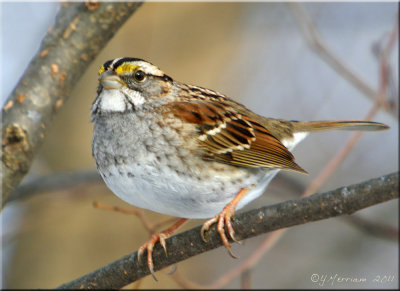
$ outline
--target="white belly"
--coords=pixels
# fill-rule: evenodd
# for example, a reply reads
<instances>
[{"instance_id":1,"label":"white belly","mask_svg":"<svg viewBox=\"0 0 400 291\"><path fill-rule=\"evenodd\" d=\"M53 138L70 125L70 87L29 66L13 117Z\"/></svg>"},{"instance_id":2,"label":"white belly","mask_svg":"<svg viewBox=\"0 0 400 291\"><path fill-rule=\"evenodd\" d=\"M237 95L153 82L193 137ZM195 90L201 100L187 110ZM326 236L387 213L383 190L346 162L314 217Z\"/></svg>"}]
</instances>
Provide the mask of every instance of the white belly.
<instances>
[{"instance_id":1,"label":"white belly","mask_svg":"<svg viewBox=\"0 0 400 291\"><path fill-rule=\"evenodd\" d=\"M224 182L222 177L213 174L213 179L207 179L199 180L196 178L178 176L175 172L157 167L146 165L146 169L136 167L119 165L118 168L115 166L110 166L106 172L102 176L109 188L119 197L130 204L157 212L173 216L185 218L210 218L221 212L225 205L228 204L243 187L250 187L251 191L246 195L237 207L239 209L258 197L263 193L265 188L278 170L269 171L268 174L260 172L260 174L246 180L246 185L234 182L230 183Z\"/></svg>"}]
</instances>

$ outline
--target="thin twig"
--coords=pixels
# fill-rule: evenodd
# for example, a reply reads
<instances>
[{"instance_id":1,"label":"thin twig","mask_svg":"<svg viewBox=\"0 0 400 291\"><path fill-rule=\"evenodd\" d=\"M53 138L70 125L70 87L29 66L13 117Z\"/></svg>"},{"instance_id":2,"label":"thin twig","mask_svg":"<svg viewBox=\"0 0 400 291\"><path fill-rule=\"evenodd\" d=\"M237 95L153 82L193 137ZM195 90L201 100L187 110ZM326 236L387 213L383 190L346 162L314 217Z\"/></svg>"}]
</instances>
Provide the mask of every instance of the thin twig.
<instances>
[{"instance_id":1,"label":"thin twig","mask_svg":"<svg viewBox=\"0 0 400 291\"><path fill-rule=\"evenodd\" d=\"M174 217L165 219L158 222L154 224L151 223L146 219L142 210L132 209L128 209L124 207L111 205L108 205L95 201L93 203L93 207L104 210L117 212L130 215L134 215L139 218L144 227L149 233L149 235L153 235L160 226L171 223L177 220L178 219Z\"/></svg>"},{"instance_id":2,"label":"thin twig","mask_svg":"<svg viewBox=\"0 0 400 291\"><path fill-rule=\"evenodd\" d=\"M320 172L320 173L309 185L302 196L303 197L309 196L317 191L328 179L341 164L348 155L355 145L361 136L363 132L355 132L349 139L346 143L336 155L332 158L330 160L326 165Z\"/></svg>"},{"instance_id":3,"label":"thin twig","mask_svg":"<svg viewBox=\"0 0 400 291\"><path fill-rule=\"evenodd\" d=\"M185 289L206 289L209 287L207 286L201 285L193 282L187 279L183 276L180 274L178 270L176 270L172 275L171 273L171 278L181 287Z\"/></svg>"},{"instance_id":4,"label":"thin twig","mask_svg":"<svg viewBox=\"0 0 400 291\"><path fill-rule=\"evenodd\" d=\"M398 84L395 84L395 82L392 71L392 68L387 61L394 48L395 44L398 39L398 27L399 21L398 17L399 13L397 13L396 21L392 30L389 36L386 46L382 49L382 41L378 42L376 46L374 46L377 58L380 64L381 74L382 77L385 77L385 80L382 80L381 85L384 85L384 91L382 90L380 91L386 93L381 95L382 98L385 97L385 99L381 101L383 106L389 107L393 110L397 112L397 118L398 116ZM391 91L388 90L391 89Z\"/></svg>"},{"instance_id":5,"label":"thin twig","mask_svg":"<svg viewBox=\"0 0 400 291\"><path fill-rule=\"evenodd\" d=\"M360 138L364 132L355 132L349 139L339 152L331 159L321 172L305 190L304 196L307 196L311 194L316 192L322 185L333 173L340 165L354 147L357 142ZM380 63L379 91L375 98L375 102L370 110L363 119L368 120L372 120L374 116L378 113L381 108L381 105L386 104L386 90L388 82L387 73L387 66L386 66L388 54L392 51L389 49L393 47L391 38L388 43L388 44L381 54Z\"/></svg>"},{"instance_id":6,"label":"thin twig","mask_svg":"<svg viewBox=\"0 0 400 291\"><path fill-rule=\"evenodd\" d=\"M178 220L176 219L180 219L175 217L169 217L171 218L166 218L158 222L153 224L154 229L162 228L161 227L161 226L166 225L172 224Z\"/></svg>"},{"instance_id":7,"label":"thin twig","mask_svg":"<svg viewBox=\"0 0 400 291\"><path fill-rule=\"evenodd\" d=\"M128 209L124 207L118 206L113 206L100 203L96 201L93 202L93 207L104 210L118 212L125 214L132 215L134 215L139 218L144 227L149 233L151 235L155 232L155 228L144 216L144 214L142 210L132 209Z\"/></svg>"},{"instance_id":8,"label":"thin twig","mask_svg":"<svg viewBox=\"0 0 400 291\"><path fill-rule=\"evenodd\" d=\"M345 218L345 222L356 227L369 235L371 235L385 239L393 241L398 241L399 237L399 233L398 228L393 227L385 224L374 221L369 221L364 219L357 215L353 215Z\"/></svg>"},{"instance_id":9,"label":"thin twig","mask_svg":"<svg viewBox=\"0 0 400 291\"><path fill-rule=\"evenodd\" d=\"M230 282L236 277L246 270L254 267L260 260L266 252L274 246L288 229L287 228L283 228L272 232L269 234L249 257L242 263L237 267L233 269L222 276L213 283L206 288L219 289L226 285Z\"/></svg>"},{"instance_id":10,"label":"thin twig","mask_svg":"<svg viewBox=\"0 0 400 291\"><path fill-rule=\"evenodd\" d=\"M14 190L9 198L8 202L20 200L28 198L40 193L45 193L45 192L74 187L84 184L98 183L102 181L102 179L98 172L94 170L89 170L85 171L68 172L54 173L47 175L35 178L27 179L18 187Z\"/></svg>"},{"instance_id":11,"label":"thin twig","mask_svg":"<svg viewBox=\"0 0 400 291\"><path fill-rule=\"evenodd\" d=\"M303 5L300 3L288 3L288 5L299 24L302 32L303 33L311 48L315 50L333 69L337 71L340 76L342 76L352 84L366 96L375 101L379 93L375 90L364 80L351 69L349 65L348 65L335 54L323 40L315 28ZM398 113L391 109L388 112L395 116Z\"/></svg>"},{"instance_id":12,"label":"thin twig","mask_svg":"<svg viewBox=\"0 0 400 291\"><path fill-rule=\"evenodd\" d=\"M248 290L250 290L252 285L251 274L252 274L252 270L250 269L246 269L246 270L242 272L241 277L241 289Z\"/></svg>"}]
</instances>

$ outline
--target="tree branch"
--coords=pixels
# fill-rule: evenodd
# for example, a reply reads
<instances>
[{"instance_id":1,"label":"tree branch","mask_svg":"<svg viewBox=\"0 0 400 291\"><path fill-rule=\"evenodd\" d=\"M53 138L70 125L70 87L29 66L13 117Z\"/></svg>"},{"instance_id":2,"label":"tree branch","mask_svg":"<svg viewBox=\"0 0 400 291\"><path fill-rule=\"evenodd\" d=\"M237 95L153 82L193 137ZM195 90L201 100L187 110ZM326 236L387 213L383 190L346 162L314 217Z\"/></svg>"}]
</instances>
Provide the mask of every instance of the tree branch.
<instances>
[{"instance_id":1,"label":"tree branch","mask_svg":"<svg viewBox=\"0 0 400 291\"><path fill-rule=\"evenodd\" d=\"M350 214L367 207L397 198L399 194L398 185L398 172L390 174L361 183L339 188L335 190L320 194L316 194L303 199L291 200L261 208L237 215L232 219L235 235L238 239L246 239L264 233L279 229L346 214ZM120 288L149 274L145 259L140 264L137 259L137 252L125 256L118 260L71 282L61 285L60 289L81 288ZM221 246L221 240L213 225L208 234L208 242L202 242L200 235L200 226L174 236L166 240L168 256L164 254L162 247L158 244L154 247L153 255L156 271L196 255Z\"/></svg>"},{"instance_id":2,"label":"tree branch","mask_svg":"<svg viewBox=\"0 0 400 291\"><path fill-rule=\"evenodd\" d=\"M52 119L65 102L74 86L86 70L91 62L100 51L129 17L143 3L139 2L114 3L100 2L88 2L84 3L62 3L54 25L49 31L43 40L40 48L9 98L2 110L2 151L1 155L2 165L1 173L2 207L6 203L11 192L20 182L29 170L34 156L42 142Z\"/></svg>"},{"instance_id":3,"label":"tree branch","mask_svg":"<svg viewBox=\"0 0 400 291\"><path fill-rule=\"evenodd\" d=\"M361 92L372 100L376 100L380 94L375 90L342 60L338 57L322 38L319 33L308 14L304 6L300 3L288 3L288 7L290 8L298 23L301 31L305 37L307 42L313 50L321 56L324 61L329 65L340 75L348 81ZM385 106L384 109L389 113L396 117L398 113L394 108Z\"/></svg>"},{"instance_id":4,"label":"tree branch","mask_svg":"<svg viewBox=\"0 0 400 291\"><path fill-rule=\"evenodd\" d=\"M63 189L70 187L75 187L81 184L96 183L100 183L103 181L100 175L97 170L81 170L83 171L70 172L66 172L56 173L32 179L30 181L24 180L24 182L15 189L10 196L7 202L15 201L26 198L34 196L34 195L48 191Z\"/></svg>"}]
</instances>

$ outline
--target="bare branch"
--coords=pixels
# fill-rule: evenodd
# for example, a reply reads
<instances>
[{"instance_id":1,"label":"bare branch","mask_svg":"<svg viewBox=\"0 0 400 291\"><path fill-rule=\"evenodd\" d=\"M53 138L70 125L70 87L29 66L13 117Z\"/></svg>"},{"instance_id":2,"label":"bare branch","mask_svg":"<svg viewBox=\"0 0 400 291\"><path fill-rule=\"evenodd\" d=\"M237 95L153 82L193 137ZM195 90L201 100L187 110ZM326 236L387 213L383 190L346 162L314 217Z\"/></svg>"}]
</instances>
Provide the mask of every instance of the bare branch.
<instances>
[{"instance_id":1,"label":"bare branch","mask_svg":"<svg viewBox=\"0 0 400 291\"><path fill-rule=\"evenodd\" d=\"M361 183L341 188L325 193L316 194L306 198L286 201L278 204L268 206L237 215L232 221L238 239L246 239L264 233L283 228L352 213L370 206L397 198L399 194L398 185L398 172L390 174ZM60 286L61 289L80 288L120 288L150 274L144 259L140 264L137 259L137 251L78 279ZM166 240L168 252L167 258L162 248L158 243L155 247L153 253L156 271L199 254L221 246L221 240L213 225L208 234L208 242L203 242L200 236L200 226L185 232L176 235Z\"/></svg>"},{"instance_id":2,"label":"bare branch","mask_svg":"<svg viewBox=\"0 0 400 291\"><path fill-rule=\"evenodd\" d=\"M362 92L366 96L375 101L378 97L380 93L375 90L332 51L328 45L322 39L307 13L305 7L300 3L289 3L288 5L299 24L302 32L311 48L315 50L332 68L352 84L356 88ZM386 111L390 113L396 117L397 113L392 107L386 107Z\"/></svg>"},{"instance_id":3,"label":"bare branch","mask_svg":"<svg viewBox=\"0 0 400 291\"><path fill-rule=\"evenodd\" d=\"M238 276L247 270L255 267L259 261L263 258L263 255L271 249L289 229L287 228L281 228L270 233L252 253L250 256L245 259L243 263L230 270L221 276L213 283L207 286L202 287L213 289L220 289L224 287L224 286L228 284Z\"/></svg>"},{"instance_id":4,"label":"bare branch","mask_svg":"<svg viewBox=\"0 0 400 291\"><path fill-rule=\"evenodd\" d=\"M394 241L398 241L399 236L399 232L397 228L391 226L386 224L375 222L377 221L369 221L357 215L353 215L346 218L345 222L351 225L355 226L362 231L370 235L384 239Z\"/></svg>"},{"instance_id":5,"label":"bare branch","mask_svg":"<svg viewBox=\"0 0 400 291\"><path fill-rule=\"evenodd\" d=\"M143 3L135 2L108 3L104 2L69 3L63 2L60 7L54 26L49 31L43 40L40 48L9 98L2 110L2 168L1 172L2 190L2 208L6 202L11 192L20 182L29 170L34 156L42 142L52 119L65 102L75 84L87 69L90 63L116 32L129 17Z\"/></svg>"},{"instance_id":6,"label":"bare branch","mask_svg":"<svg viewBox=\"0 0 400 291\"><path fill-rule=\"evenodd\" d=\"M80 184L97 183L102 182L102 179L98 172L94 170L89 170L87 171L67 172L55 173L48 175L36 178L34 178L29 181L25 181L18 187L13 191L9 198L8 202L15 201L33 196L36 194L42 193L48 191L63 189L80 185Z\"/></svg>"},{"instance_id":7,"label":"bare branch","mask_svg":"<svg viewBox=\"0 0 400 291\"><path fill-rule=\"evenodd\" d=\"M156 229L161 226L165 224L170 224L179 220L175 217L170 217L159 222L155 224L151 223L145 218L144 213L142 209L138 210L139 209L128 209L124 207L118 206L112 206L104 204L94 201L93 204L94 207L100 209L109 211L113 211L123 213L123 214L134 215L140 220L144 228L148 231L150 236L156 233Z\"/></svg>"}]
</instances>

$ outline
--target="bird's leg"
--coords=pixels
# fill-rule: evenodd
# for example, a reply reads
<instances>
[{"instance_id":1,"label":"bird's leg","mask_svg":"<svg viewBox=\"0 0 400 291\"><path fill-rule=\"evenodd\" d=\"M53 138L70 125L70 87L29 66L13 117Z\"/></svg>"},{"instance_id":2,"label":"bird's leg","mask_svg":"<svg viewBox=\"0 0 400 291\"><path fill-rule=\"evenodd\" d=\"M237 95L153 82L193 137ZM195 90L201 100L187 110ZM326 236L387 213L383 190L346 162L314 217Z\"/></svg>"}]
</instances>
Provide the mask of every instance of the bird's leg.
<instances>
[{"instance_id":1,"label":"bird's leg","mask_svg":"<svg viewBox=\"0 0 400 291\"><path fill-rule=\"evenodd\" d=\"M238 258L231 252L231 245L225 232L224 226L226 225L230 237L236 242L237 242L234 236L235 233L231 223L231 218L233 215L238 204L243 198L251 189L246 188L242 188L231 202L227 204L221 212L213 218L206 221L203 225L201 229L201 236L204 242L206 241L205 237L205 233L209 228L212 224L217 223L217 230L222 240L223 244L229 253L233 258Z\"/></svg>"},{"instance_id":2,"label":"bird's leg","mask_svg":"<svg viewBox=\"0 0 400 291\"><path fill-rule=\"evenodd\" d=\"M172 235L179 227L185 223L188 219L184 218L181 218L170 227L167 229L159 233L155 234L153 234L151 238L140 247L138 251L138 261L140 262L141 257L144 251L147 250L147 264L150 271L154 279L157 281L154 270L154 267L152 255L153 249L155 244L159 241L164 250L167 256L167 252L165 240L166 239Z\"/></svg>"}]
</instances>

